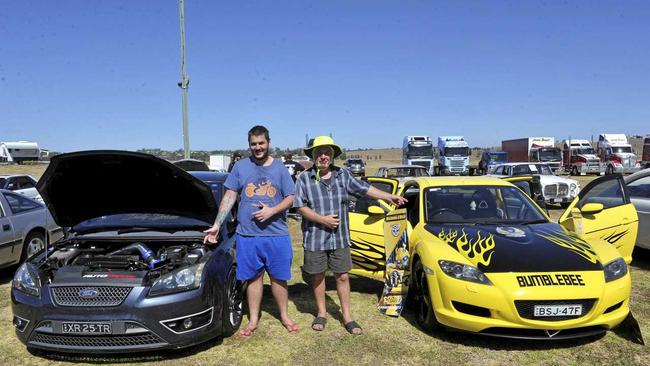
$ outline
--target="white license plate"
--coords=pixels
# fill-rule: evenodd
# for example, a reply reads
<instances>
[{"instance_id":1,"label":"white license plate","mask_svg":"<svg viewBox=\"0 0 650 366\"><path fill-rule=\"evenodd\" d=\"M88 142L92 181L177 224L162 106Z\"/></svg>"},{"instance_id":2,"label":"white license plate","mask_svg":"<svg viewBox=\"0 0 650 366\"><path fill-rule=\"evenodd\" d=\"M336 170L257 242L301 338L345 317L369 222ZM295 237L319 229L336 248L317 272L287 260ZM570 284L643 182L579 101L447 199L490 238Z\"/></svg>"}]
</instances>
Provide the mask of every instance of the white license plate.
<instances>
[{"instance_id":1,"label":"white license plate","mask_svg":"<svg viewBox=\"0 0 650 366\"><path fill-rule=\"evenodd\" d=\"M569 305L534 305L534 317L544 317L567 316L578 316L582 315L582 305L574 304Z\"/></svg>"},{"instance_id":2,"label":"white license plate","mask_svg":"<svg viewBox=\"0 0 650 366\"><path fill-rule=\"evenodd\" d=\"M97 323L75 322L62 322L63 328L63 333L86 334L111 334L111 323Z\"/></svg>"}]
</instances>

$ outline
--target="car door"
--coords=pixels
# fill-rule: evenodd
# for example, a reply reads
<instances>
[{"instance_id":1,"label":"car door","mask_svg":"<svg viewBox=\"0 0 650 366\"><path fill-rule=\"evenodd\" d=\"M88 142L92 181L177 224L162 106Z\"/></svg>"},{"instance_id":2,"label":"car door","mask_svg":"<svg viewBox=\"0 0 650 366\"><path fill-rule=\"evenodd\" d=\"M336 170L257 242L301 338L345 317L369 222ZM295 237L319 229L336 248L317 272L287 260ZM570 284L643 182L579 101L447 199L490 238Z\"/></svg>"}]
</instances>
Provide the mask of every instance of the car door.
<instances>
[{"instance_id":1,"label":"car door","mask_svg":"<svg viewBox=\"0 0 650 366\"><path fill-rule=\"evenodd\" d=\"M559 223L564 227L581 235L586 239L602 239L616 247L627 263L631 262L632 254L638 231L638 218L636 210L630 200L622 175L614 174L596 179L588 184L573 201L559 219ZM603 210L591 213L580 213L584 206L591 203L602 204Z\"/></svg>"},{"instance_id":2,"label":"car door","mask_svg":"<svg viewBox=\"0 0 650 366\"><path fill-rule=\"evenodd\" d=\"M12 261L13 257L12 253L16 238L14 232L13 225L10 218L11 214L9 206L2 193L0 193L0 267Z\"/></svg>"},{"instance_id":3,"label":"car door","mask_svg":"<svg viewBox=\"0 0 650 366\"><path fill-rule=\"evenodd\" d=\"M627 186L631 201L637 210L639 223L638 228L638 233L636 241L636 245L646 249L650 249L650 175L646 175L646 176L627 182Z\"/></svg>"},{"instance_id":4,"label":"car door","mask_svg":"<svg viewBox=\"0 0 650 366\"><path fill-rule=\"evenodd\" d=\"M352 273L362 276L383 280L386 258L384 240L384 232L385 214L391 210L390 206L382 201L374 200L368 197L359 197L349 196L350 241L350 246L353 265ZM385 192L395 194L399 185L396 179L372 177L366 177L367 181L374 187ZM384 214L373 214L369 212L369 206L379 206L384 210Z\"/></svg>"}]
</instances>

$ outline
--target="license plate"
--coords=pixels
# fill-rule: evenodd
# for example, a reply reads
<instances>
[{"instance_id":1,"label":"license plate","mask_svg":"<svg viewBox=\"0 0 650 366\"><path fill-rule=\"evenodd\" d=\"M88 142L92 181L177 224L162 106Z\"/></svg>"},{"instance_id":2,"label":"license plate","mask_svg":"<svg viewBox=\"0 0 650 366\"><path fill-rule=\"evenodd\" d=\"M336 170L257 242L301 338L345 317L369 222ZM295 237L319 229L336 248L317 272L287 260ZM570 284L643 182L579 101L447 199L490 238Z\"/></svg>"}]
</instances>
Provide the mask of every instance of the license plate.
<instances>
[{"instance_id":1,"label":"license plate","mask_svg":"<svg viewBox=\"0 0 650 366\"><path fill-rule=\"evenodd\" d=\"M97 323L75 322L62 322L63 328L63 333L86 334L111 334L111 323Z\"/></svg>"},{"instance_id":2,"label":"license plate","mask_svg":"<svg viewBox=\"0 0 650 366\"><path fill-rule=\"evenodd\" d=\"M567 316L578 316L582 315L582 305L573 304L575 305L534 305L534 317L544 317Z\"/></svg>"}]
</instances>

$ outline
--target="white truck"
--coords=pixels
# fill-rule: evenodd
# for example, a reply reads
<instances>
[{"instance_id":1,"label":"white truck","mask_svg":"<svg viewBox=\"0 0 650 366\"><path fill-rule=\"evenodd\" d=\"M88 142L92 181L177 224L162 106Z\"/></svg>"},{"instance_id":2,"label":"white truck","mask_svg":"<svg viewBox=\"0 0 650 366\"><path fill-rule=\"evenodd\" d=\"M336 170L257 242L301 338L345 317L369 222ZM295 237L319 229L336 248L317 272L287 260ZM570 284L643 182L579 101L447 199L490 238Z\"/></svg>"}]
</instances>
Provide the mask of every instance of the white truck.
<instances>
[{"instance_id":1,"label":"white truck","mask_svg":"<svg viewBox=\"0 0 650 366\"><path fill-rule=\"evenodd\" d=\"M209 168L210 170L220 172L227 172L229 164L230 164L231 158L230 156L226 155L218 154L220 155L210 155Z\"/></svg>"},{"instance_id":2,"label":"white truck","mask_svg":"<svg viewBox=\"0 0 650 366\"><path fill-rule=\"evenodd\" d=\"M502 150L508 153L509 162L538 162L548 164L555 173L562 167L562 152L559 148L555 147L555 141L553 137L528 137L518 139L506 140L502 141Z\"/></svg>"},{"instance_id":3,"label":"white truck","mask_svg":"<svg viewBox=\"0 0 650 366\"><path fill-rule=\"evenodd\" d=\"M468 143L465 140L463 136L439 136L438 139L437 147L434 153L434 160L435 166L434 175L469 175L469 161L470 151Z\"/></svg>"},{"instance_id":4,"label":"white truck","mask_svg":"<svg viewBox=\"0 0 650 366\"><path fill-rule=\"evenodd\" d=\"M405 165L417 165L425 167L431 175L433 171L433 145L431 137L419 135L420 136L405 136L403 140L402 153L402 163Z\"/></svg>"},{"instance_id":5,"label":"white truck","mask_svg":"<svg viewBox=\"0 0 650 366\"><path fill-rule=\"evenodd\" d=\"M40 160L41 155L41 151L37 142L21 141L15 142L3 142L2 152L3 150L7 156L5 156L6 161L9 162L13 161L19 164L26 161L36 161Z\"/></svg>"},{"instance_id":6,"label":"white truck","mask_svg":"<svg viewBox=\"0 0 650 366\"><path fill-rule=\"evenodd\" d=\"M579 175L593 174L604 175L604 167L591 144L588 140L582 139L563 140L563 162L565 172L575 176Z\"/></svg>"},{"instance_id":7,"label":"white truck","mask_svg":"<svg viewBox=\"0 0 650 366\"><path fill-rule=\"evenodd\" d=\"M605 167L605 174L622 173L632 173L640 170L640 165L625 134L608 134L604 133L599 135L599 139L597 145L597 153Z\"/></svg>"}]
</instances>

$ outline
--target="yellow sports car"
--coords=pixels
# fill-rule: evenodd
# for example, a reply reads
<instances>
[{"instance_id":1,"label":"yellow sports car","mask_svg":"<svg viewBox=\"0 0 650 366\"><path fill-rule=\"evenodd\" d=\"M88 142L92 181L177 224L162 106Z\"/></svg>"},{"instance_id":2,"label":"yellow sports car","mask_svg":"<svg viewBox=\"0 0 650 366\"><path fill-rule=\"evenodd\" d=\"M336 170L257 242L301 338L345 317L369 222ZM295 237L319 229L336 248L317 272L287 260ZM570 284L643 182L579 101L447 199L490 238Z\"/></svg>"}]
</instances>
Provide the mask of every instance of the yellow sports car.
<instances>
[{"instance_id":1,"label":"yellow sports car","mask_svg":"<svg viewBox=\"0 0 650 366\"><path fill-rule=\"evenodd\" d=\"M350 197L351 248L354 267L351 273L385 281L384 300L378 308L390 315L390 308L402 306L407 293L413 302L419 324L429 330L442 326L448 328L495 336L536 339L562 339L595 335L620 324L629 313L631 282L627 267L636 238L638 219L620 175L610 175L598 179L586 186L556 224L519 186L505 180L483 177L451 177L415 178L398 189L396 179L367 178L377 188L402 195L408 199L407 207L396 210L381 201ZM399 267L406 267L403 272L395 273Z\"/></svg>"}]
</instances>

